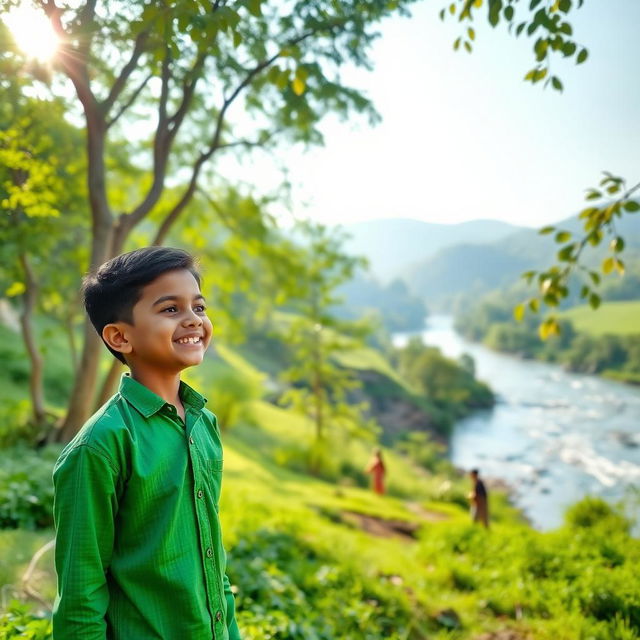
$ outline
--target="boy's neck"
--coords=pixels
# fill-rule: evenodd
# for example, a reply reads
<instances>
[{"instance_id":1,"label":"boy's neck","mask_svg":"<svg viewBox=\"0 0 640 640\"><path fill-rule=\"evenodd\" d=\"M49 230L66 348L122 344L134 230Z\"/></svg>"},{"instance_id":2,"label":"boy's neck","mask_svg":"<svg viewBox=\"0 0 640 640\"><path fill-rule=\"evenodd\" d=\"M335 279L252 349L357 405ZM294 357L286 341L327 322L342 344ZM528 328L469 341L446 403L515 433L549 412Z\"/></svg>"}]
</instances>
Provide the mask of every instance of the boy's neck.
<instances>
[{"instance_id":1,"label":"boy's neck","mask_svg":"<svg viewBox=\"0 0 640 640\"><path fill-rule=\"evenodd\" d=\"M170 404L176 407L179 413L183 415L183 410L182 403L179 396L180 378L180 373L169 373L147 370L136 367L131 369L131 377Z\"/></svg>"}]
</instances>

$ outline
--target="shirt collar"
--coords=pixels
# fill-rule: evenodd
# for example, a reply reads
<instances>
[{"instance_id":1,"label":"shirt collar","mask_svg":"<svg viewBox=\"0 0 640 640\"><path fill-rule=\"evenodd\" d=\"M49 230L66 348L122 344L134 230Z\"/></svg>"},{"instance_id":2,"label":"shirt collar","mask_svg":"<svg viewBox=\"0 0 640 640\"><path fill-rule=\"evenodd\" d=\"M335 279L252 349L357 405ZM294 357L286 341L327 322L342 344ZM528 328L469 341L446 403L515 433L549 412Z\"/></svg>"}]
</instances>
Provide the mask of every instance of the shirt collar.
<instances>
[{"instance_id":1,"label":"shirt collar","mask_svg":"<svg viewBox=\"0 0 640 640\"><path fill-rule=\"evenodd\" d=\"M159 411L163 407L168 404L165 400L134 379L128 373L124 373L121 379L119 390L120 395L135 408L146 418L148 418ZM198 411L202 409L207 401L205 397L200 394L183 381L180 380L179 395L184 404Z\"/></svg>"}]
</instances>

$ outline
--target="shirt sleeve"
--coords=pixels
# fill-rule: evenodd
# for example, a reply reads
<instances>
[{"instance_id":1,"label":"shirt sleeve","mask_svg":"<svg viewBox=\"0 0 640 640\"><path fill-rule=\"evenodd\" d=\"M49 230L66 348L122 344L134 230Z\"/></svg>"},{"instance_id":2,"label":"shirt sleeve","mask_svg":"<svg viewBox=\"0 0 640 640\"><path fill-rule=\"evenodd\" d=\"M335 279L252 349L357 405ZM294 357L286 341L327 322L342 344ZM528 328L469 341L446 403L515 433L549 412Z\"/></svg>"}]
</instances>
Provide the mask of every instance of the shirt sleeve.
<instances>
[{"instance_id":1,"label":"shirt sleeve","mask_svg":"<svg viewBox=\"0 0 640 640\"><path fill-rule=\"evenodd\" d=\"M239 629L235 617L235 599L231 589L230 582L225 572L223 579L224 593L227 604L227 615L226 620L229 636L229 640L241 640Z\"/></svg>"},{"instance_id":2,"label":"shirt sleeve","mask_svg":"<svg viewBox=\"0 0 640 640\"><path fill-rule=\"evenodd\" d=\"M56 530L56 542L55 561L58 580L58 592L53 614L53 640L68 640L80 638L84 640L105 640L107 631L105 617L109 602L109 597L106 574L111 561L114 539L114 521L118 508L117 490L119 474L105 455L87 444L81 444L72 449L60 459L54 470L54 518Z\"/></svg>"}]
</instances>

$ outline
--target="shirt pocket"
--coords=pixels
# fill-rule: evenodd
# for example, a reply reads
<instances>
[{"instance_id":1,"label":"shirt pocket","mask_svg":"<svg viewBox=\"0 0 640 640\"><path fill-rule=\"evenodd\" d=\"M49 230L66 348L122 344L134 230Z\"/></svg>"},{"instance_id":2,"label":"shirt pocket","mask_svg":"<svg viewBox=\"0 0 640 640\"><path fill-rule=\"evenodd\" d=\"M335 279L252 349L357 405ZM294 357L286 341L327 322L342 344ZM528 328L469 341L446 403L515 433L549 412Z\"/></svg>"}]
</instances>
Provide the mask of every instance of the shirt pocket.
<instances>
[{"instance_id":1,"label":"shirt pocket","mask_svg":"<svg viewBox=\"0 0 640 640\"><path fill-rule=\"evenodd\" d=\"M223 459L205 459L205 465L204 465L207 484L213 497L214 503L217 507L219 501L221 489L223 465Z\"/></svg>"}]
</instances>

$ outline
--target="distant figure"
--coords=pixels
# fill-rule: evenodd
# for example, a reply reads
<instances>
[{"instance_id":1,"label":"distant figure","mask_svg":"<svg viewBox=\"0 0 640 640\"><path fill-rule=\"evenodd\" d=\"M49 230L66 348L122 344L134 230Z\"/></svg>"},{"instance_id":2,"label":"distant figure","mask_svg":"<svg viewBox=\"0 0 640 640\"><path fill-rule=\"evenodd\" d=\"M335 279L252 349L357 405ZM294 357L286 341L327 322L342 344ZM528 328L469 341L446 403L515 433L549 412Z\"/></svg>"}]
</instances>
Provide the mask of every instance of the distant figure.
<instances>
[{"instance_id":1,"label":"distant figure","mask_svg":"<svg viewBox=\"0 0 640 640\"><path fill-rule=\"evenodd\" d=\"M385 466L382 457L382 453L380 449L376 448L370 461L366 468L366 472L372 474L372 488L375 493L382 495L385 493L384 484Z\"/></svg>"},{"instance_id":2,"label":"distant figure","mask_svg":"<svg viewBox=\"0 0 640 640\"><path fill-rule=\"evenodd\" d=\"M479 478L479 469L472 469L469 475L473 484L472 492L468 495L471 503L471 513L473 522L482 524L488 528L489 526L488 501L488 495L484 482Z\"/></svg>"}]
</instances>

